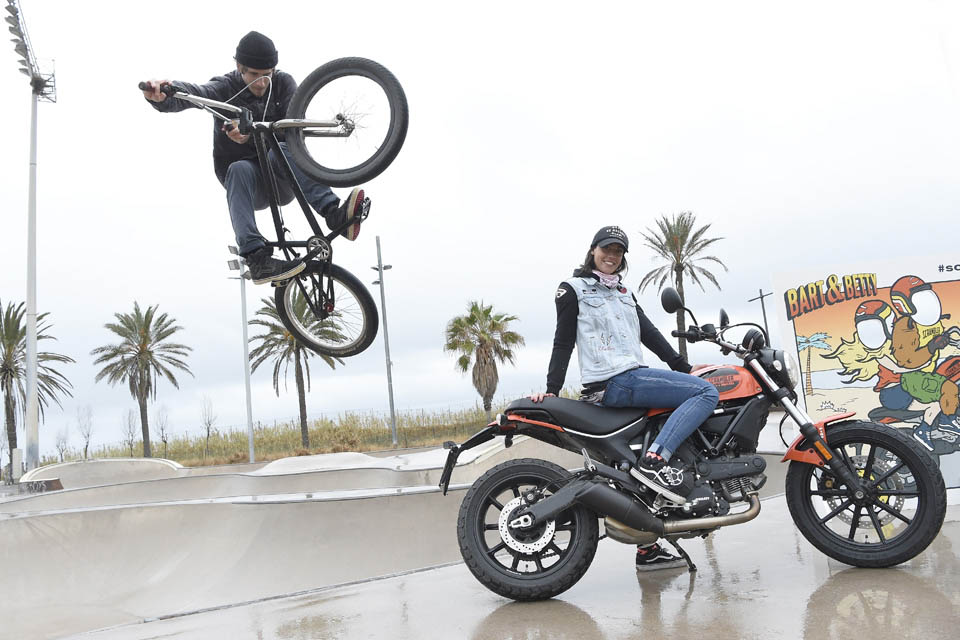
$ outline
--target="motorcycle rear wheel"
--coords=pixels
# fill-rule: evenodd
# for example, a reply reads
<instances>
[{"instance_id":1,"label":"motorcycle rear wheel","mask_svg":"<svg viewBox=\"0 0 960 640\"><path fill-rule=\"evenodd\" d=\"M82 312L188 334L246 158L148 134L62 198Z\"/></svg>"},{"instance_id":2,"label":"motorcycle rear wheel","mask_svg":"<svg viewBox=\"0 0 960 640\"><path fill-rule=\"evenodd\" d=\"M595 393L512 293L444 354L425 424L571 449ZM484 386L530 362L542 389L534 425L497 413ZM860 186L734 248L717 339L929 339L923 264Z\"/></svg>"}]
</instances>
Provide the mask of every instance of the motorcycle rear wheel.
<instances>
[{"instance_id":1,"label":"motorcycle rear wheel","mask_svg":"<svg viewBox=\"0 0 960 640\"><path fill-rule=\"evenodd\" d=\"M944 520L946 508L946 490L942 476L934 460L906 435L891 427L874 423L856 422L836 426L828 431L827 438L830 448L839 453L859 479L857 488L865 492L864 499L851 498L842 482L827 468L794 461L790 463L786 478L786 501L794 522L808 541L829 557L857 567L889 567L911 559L923 551L937 535ZM912 487L904 481L905 477L913 477Z\"/></svg>"},{"instance_id":2,"label":"motorcycle rear wheel","mask_svg":"<svg viewBox=\"0 0 960 640\"><path fill-rule=\"evenodd\" d=\"M518 459L505 462L489 470L475 482L465 497L459 512L457 530L461 553L468 568L479 581L492 591L502 596L520 601L542 600L554 597L572 587L588 569L595 554L599 538L599 528L597 515L582 507L574 507L563 512L554 520L534 527L532 531L510 531L501 526L519 505L511 507L529 489L538 488L549 494L570 474L558 465L539 459Z\"/></svg>"}]
</instances>

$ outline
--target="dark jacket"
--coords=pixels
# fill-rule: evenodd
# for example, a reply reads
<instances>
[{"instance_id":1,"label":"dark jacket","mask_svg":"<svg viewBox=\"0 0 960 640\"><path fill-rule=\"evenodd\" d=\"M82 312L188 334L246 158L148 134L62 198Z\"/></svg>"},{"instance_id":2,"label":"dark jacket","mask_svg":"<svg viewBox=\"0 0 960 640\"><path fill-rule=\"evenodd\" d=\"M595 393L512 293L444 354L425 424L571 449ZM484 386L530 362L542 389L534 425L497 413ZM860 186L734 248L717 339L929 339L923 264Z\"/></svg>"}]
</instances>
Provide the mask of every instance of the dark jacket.
<instances>
[{"instance_id":1,"label":"dark jacket","mask_svg":"<svg viewBox=\"0 0 960 640\"><path fill-rule=\"evenodd\" d=\"M254 121L270 121L285 118L290 101L297 87L296 81L287 73L277 70L273 74L272 89L260 97L255 96L246 86L240 73L235 70L221 76L216 76L206 83L201 85L178 81L172 83L184 92L250 109ZM257 159L256 149L252 138L245 144L239 144L231 140L222 130L223 121L214 116L213 149L214 168L217 177L223 185L228 165L238 160ZM186 101L168 97L164 102L149 102L156 110L163 112L176 112L195 107ZM236 119L236 115L226 113L229 118ZM269 94L271 103L266 105Z\"/></svg>"}]
</instances>

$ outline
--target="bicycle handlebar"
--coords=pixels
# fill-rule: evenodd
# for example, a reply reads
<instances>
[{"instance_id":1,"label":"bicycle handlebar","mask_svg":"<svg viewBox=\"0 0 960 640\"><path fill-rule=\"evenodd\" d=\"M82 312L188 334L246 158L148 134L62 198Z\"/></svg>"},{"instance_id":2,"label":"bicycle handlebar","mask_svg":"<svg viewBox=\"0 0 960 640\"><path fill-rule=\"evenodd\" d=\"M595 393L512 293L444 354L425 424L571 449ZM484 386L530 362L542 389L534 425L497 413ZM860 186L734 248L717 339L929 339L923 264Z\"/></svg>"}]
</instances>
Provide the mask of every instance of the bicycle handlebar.
<instances>
[{"instance_id":1,"label":"bicycle handlebar","mask_svg":"<svg viewBox=\"0 0 960 640\"><path fill-rule=\"evenodd\" d=\"M159 90L168 96L174 95L179 90L171 84L166 83L160 85ZM154 91L154 86L148 82L140 82L137 87L143 91Z\"/></svg>"}]
</instances>

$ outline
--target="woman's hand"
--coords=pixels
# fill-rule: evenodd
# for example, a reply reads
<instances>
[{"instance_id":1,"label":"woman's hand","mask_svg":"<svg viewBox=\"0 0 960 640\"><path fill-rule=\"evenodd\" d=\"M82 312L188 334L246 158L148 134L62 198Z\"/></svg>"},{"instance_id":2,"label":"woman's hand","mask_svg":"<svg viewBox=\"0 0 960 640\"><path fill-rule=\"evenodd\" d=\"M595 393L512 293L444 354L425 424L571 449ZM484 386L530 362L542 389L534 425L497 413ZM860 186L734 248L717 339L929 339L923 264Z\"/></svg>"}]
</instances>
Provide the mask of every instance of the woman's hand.
<instances>
[{"instance_id":1,"label":"woman's hand","mask_svg":"<svg viewBox=\"0 0 960 640\"><path fill-rule=\"evenodd\" d=\"M556 394L550 393L535 393L528 396L529 399L536 403L542 402L544 398L549 397L556 397Z\"/></svg>"}]
</instances>

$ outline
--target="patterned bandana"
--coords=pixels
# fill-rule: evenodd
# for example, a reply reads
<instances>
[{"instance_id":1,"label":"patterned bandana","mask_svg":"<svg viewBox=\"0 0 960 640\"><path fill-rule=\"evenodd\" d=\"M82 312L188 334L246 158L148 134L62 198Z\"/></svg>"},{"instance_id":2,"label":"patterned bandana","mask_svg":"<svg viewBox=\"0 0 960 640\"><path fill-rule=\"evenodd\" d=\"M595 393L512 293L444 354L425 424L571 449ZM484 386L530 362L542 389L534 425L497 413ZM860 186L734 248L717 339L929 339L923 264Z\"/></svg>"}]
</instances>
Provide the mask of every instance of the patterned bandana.
<instances>
[{"instance_id":1,"label":"patterned bandana","mask_svg":"<svg viewBox=\"0 0 960 640\"><path fill-rule=\"evenodd\" d=\"M618 287L620 282L620 276L617 274L607 274L595 269L593 273L597 275L601 283L608 288L612 289Z\"/></svg>"}]
</instances>

